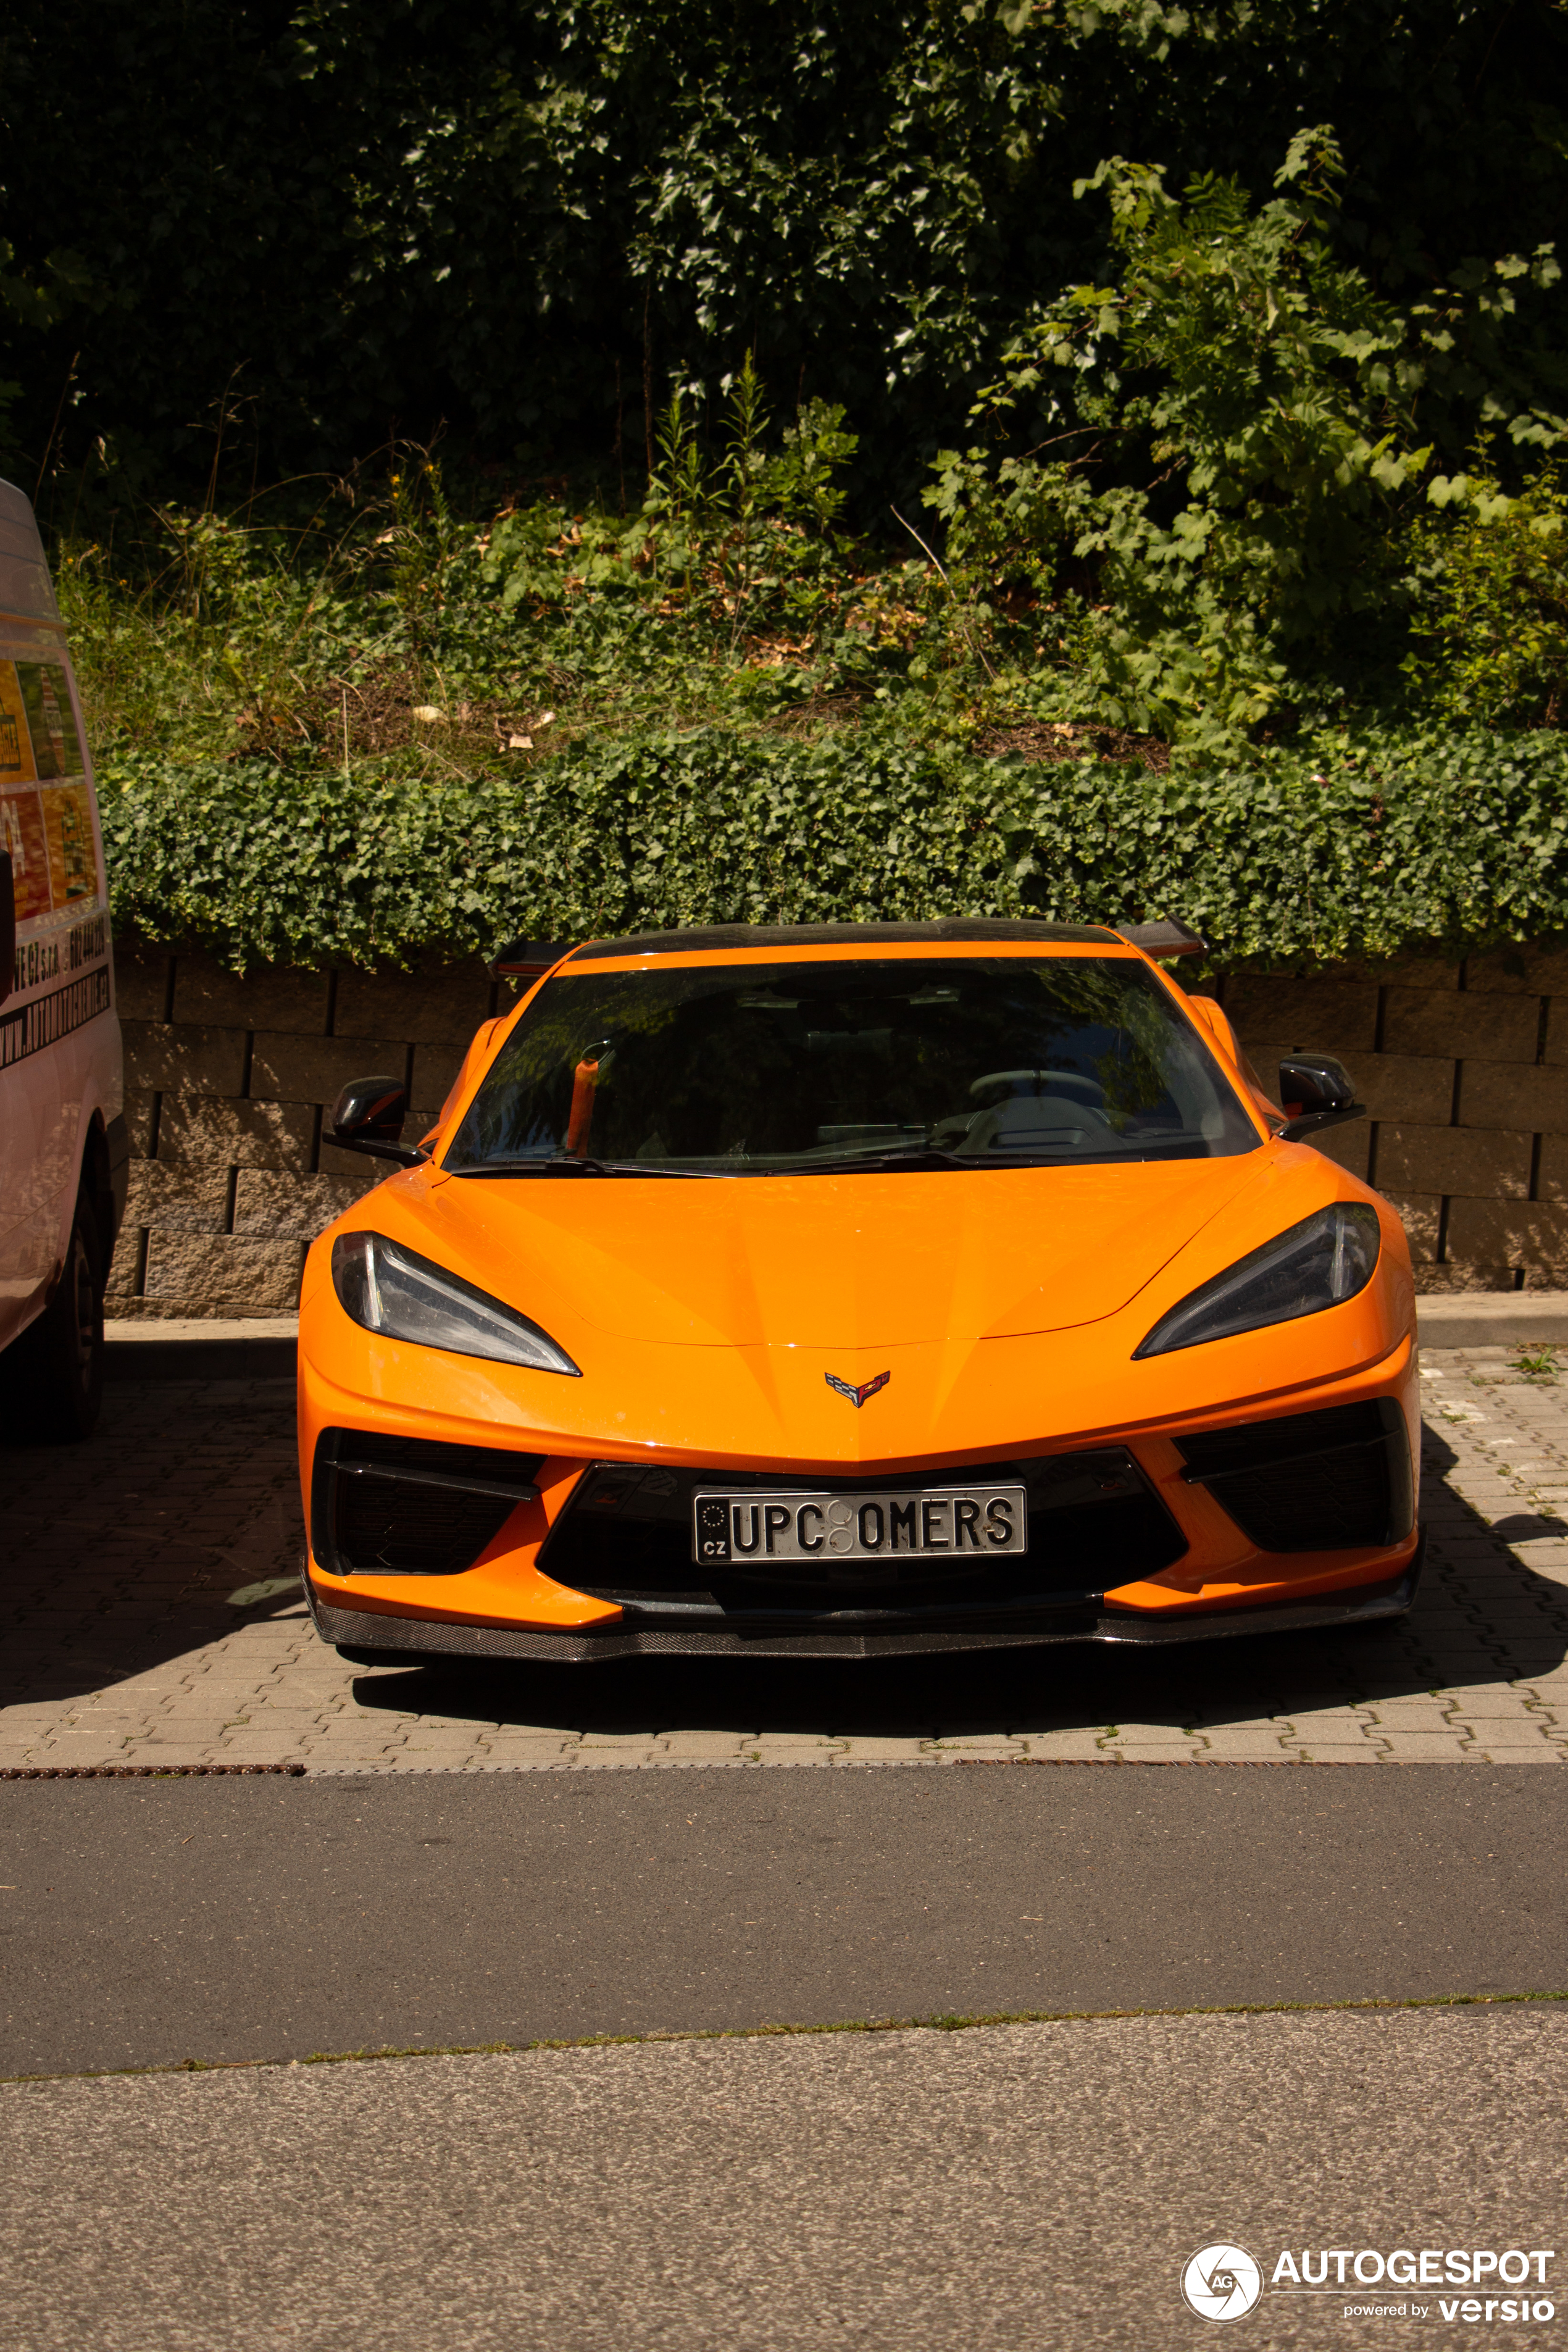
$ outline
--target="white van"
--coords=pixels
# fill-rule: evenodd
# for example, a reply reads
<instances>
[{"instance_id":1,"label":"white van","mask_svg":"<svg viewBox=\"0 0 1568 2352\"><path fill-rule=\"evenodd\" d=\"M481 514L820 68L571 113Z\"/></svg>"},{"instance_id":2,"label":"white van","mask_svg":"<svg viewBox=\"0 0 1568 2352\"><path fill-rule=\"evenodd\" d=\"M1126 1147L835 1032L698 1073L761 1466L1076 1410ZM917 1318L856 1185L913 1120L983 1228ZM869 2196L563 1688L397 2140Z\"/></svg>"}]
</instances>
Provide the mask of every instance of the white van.
<instances>
[{"instance_id":1,"label":"white van","mask_svg":"<svg viewBox=\"0 0 1568 2352\"><path fill-rule=\"evenodd\" d=\"M103 850L84 726L63 629L30 502L16 487L0 481L0 1388L5 1432L61 1441L86 1437L96 1420L103 1373L103 1298L110 1256L125 1202L129 1165L120 1025L115 1009Z\"/></svg>"}]
</instances>

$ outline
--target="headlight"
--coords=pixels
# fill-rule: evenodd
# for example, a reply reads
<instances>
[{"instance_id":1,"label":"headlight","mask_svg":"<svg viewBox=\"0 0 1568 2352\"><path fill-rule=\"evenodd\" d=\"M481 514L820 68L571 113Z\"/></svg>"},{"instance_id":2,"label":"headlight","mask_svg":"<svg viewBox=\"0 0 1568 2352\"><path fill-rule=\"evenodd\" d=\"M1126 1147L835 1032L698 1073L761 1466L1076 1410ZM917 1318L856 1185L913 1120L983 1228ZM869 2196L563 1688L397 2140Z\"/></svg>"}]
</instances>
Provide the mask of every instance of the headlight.
<instances>
[{"instance_id":1,"label":"headlight","mask_svg":"<svg viewBox=\"0 0 1568 2352\"><path fill-rule=\"evenodd\" d=\"M1380 1230L1376 1211L1363 1204L1337 1204L1298 1223L1197 1289L1159 1320L1133 1354L1138 1360L1321 1312L1358 1294L1370 1281L1379 1257Z\"/></svg>"},{"instance_id":2,"label":"headlight","mask_svg":"<svg viewBox=\"0 0 1568 2352\"><path fill-rule=\"evenodd\" d=\"M365 1328L420 1345L579 1378L581 1370L543 1330L512 1308L418 1255L376 1234L360 1231L334 1240L331 1266L336 1293L347 1315Z\"/></svg>"}]
</instances>

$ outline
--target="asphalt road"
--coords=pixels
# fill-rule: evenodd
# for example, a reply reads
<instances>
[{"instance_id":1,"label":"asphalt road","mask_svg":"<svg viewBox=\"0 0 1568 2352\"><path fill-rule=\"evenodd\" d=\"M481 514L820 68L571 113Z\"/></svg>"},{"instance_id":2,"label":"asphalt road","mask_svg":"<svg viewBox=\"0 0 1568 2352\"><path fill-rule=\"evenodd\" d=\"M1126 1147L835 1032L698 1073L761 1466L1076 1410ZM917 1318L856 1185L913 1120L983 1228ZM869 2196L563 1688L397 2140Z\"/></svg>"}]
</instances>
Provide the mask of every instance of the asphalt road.
<instances>
[{"instance_id":1,"label":"asphalt road","mask_svg":"<svg viewBox=\"0 0 1568 2352\"><path fill-rule=\"evenodd\" d=\"M893 2017L1294 2002L1568 1989L1568 1778L1532 1767L1140 1769L980 1765L921 1769L30 1782L0 1784L1 2073L7 2075L353 2051Z\"/></svg>"},{"instance_id":2,"label":"asphalt road","mask_svg":"<svg viewBox=\"0 0 1568 2352\"><path fill-rule=\"evenodd\" d=\"M1223 2340L1247 2347L1559 2346L1567 2015L1537 2008L1134 2021L608 2048L14 2086L1 2092L0 2333L26 2352L220 2352L289 2344L331 2352L1183 2352L1217 2340L1178 2292L1185 2261L1205 2244L1237 2242L1262 2268L1262 2300ZM1396 2249L1491 2252L1552 2251L1540 2319L1521 2326L1493 2275L1469 2326L1458 2287L1419 2295L1371 2284L1304 2297L1271 2286L1282 2251L1316 2270L1329 2249L1363 2254L1363 2281Z\"/></svg>"}]
</instances>

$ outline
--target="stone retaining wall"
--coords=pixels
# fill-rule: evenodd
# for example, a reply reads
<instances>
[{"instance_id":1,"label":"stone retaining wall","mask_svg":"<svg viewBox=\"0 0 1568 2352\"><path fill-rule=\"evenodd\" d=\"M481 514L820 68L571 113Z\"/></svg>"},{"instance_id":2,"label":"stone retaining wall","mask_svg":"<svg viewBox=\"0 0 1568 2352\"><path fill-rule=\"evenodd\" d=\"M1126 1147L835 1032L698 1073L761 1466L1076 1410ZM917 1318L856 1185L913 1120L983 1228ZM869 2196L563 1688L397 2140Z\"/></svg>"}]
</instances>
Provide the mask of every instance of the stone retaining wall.
<instances>
[{"instance_id":1,"label":"stone retaining wall","mask_svg":"<svg viewBox=\"0 0 1568 2352\"><path fill-rule=\"evenodd\" d=\"M1303 979L1237 973L1217 991L1266 1086L1282 1052L1314 1049L1340 1055L1350 1068L1370 1118L1325 1135L1324 1151L1381 1190L1406 1224L1419 1288L1425 1292L1568 1287L1568 948L1519 948L1456 964L1416 959L1380 969L1338 969Z\"/></svg>"},{"instance_id":2,"label":"stone retaining wall","mask_svg":"<svg viewBox=\"0 0 1568 2352\"><path fill-rule=\"evenodd\" d=\"M511 997L474 963L409 973L257 969L241 981L204 956L121 947L115 951L134 1160L127 1216L110 1276L110 1313L121 1317L276 1316L294 1307L306 1244L343 1207L380 1180L374 1165L322 1141L322 1114L348 1078L383 1070L406 1076L416 1135L434 1119L476 1026ZM1337 968L1305 978L1236 973L1215 988L1266 1085L1281 1053L1316 1049L1347 1062L1371 1118L1325 1136L1324 1150L1386 1193L1405 1221L1421 1290L1568 1289L1568 949L1523 949L1454 965L1415 960L1378 970Z\"/></svg>"},{"instance_id":3,"label":"stone retaining wall","mask_svg":"<svg viewBox=\"0 0 1568 2352\"><path fill-rule=\"evenodd\" d=\"M414 972L321 972L258 967L241 980L204 956L115 948L118 999L125 1042L126 1108L133 1154L127 1213L110 1274L109 1312L117 1317L274 1316L294 1308L307 1243L341 1211L388 1171L323 1139L322 1115L350 1078L382 1071L405 1076L413 1108L408 1134L418 1135L434 1121L476 1027L496 1009L498 991L479 963Z\"/></svg>"}]
</instances>

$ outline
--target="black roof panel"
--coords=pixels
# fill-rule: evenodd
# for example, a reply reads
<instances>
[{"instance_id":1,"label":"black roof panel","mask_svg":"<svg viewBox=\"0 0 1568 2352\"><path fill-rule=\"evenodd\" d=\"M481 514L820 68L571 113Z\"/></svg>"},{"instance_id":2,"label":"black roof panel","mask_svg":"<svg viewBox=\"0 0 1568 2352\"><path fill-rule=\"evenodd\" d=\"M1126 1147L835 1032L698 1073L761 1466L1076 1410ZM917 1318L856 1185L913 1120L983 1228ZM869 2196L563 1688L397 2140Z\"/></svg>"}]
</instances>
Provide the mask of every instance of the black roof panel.
<instances>
[{"instance_id":1,"label":"black roof panel","mask_svg":"<svg viewBox=\"0 0 1568 2352\"><path fill-rule=\"evenodd\" d=\"M1010 943L1123 945L1121 936L1108 929L999 919L958 919L922 923L762 925L721 925L640 933L619 939L594 940L575 950L571 963L623 957L740 949L780 949L834 945L874 947L891 944L948 943L984 944Z\"/></svg>"}]
</instances>

